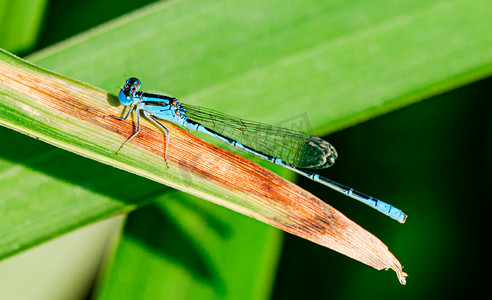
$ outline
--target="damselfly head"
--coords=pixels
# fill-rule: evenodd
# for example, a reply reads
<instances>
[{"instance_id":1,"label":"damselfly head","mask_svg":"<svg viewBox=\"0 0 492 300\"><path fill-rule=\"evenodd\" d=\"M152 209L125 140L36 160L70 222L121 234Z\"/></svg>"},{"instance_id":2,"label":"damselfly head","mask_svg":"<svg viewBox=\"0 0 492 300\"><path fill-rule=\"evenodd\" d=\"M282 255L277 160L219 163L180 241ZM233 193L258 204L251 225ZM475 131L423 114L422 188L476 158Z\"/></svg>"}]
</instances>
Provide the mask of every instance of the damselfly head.
<instances>
[{"instance_id":1,"label":"damselfly head","mask_svg":"<svg viewBox=\"0 0 492 300\"><path fill-rule=\"evenodd\" d=\"M133 102L135 94L140 87L141 83L139 79L135 78L131 78L127 79L124 86L120 89L119 96L119 100L121 104L127 106L131 104Z\"/></svg>"}]
</instances>

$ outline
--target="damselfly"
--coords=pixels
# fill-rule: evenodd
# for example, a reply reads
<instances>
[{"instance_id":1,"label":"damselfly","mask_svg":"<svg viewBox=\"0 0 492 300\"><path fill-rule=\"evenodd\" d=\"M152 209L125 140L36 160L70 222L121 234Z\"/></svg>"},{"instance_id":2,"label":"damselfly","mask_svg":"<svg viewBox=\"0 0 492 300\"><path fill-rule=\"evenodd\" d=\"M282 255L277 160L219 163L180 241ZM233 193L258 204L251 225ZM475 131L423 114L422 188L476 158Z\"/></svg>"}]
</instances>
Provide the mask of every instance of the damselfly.
<instances>
[{"instance_id":1,"label":"damselfly","mask_svg":"<svg viewBox=\"0 0 492 300\"><path fill-rule=\"evenodd\" d=\"M136 131L126 142L121 145L117 152L140 132L139 116L141 111L150 120L166 132L165 160L167 165L167 151L170 139L170 132L159 120L171 121L188 129L205 133L233 146L251 153L278 165L285 167L348 196L370 206L403 224L407 216L400 210L382 201L366 195L314 173L312 169L324 169L333 165L337 156L337 152L331 144L316 136L275 126L244 120L226 115L213 110L181 103L175 98L163 95L147 93L138 91L141 86L140 80L136 78L128 78L119 93L119 100L122 105L131 107L123 118L111 116L119 120L126 120L135 107L136 113Z\"/></svg>"}]
</instances>

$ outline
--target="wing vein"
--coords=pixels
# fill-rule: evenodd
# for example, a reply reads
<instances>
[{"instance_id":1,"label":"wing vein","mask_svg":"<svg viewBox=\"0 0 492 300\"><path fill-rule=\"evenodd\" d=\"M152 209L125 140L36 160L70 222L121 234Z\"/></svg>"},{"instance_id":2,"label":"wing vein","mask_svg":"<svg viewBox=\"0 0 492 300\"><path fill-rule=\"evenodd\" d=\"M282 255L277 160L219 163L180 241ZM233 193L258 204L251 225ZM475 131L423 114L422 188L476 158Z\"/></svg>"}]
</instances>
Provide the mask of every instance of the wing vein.
<instances>
[{"instance_id":1,"label":"wing vein","mask_svg":"<svg viewBox=\"0 0 492 300\"><path fill-rule=\"evenodd\" d=\"M327 142L319 137L285 128L237 118L209 109L185 104L181 104L186 111L186 117L210 129L215 131L244 145L266 154L280 159L292 165L302 168L317 169L330 167L334 162L337 156L335 149Z\"/></svg>"}]
</instances>

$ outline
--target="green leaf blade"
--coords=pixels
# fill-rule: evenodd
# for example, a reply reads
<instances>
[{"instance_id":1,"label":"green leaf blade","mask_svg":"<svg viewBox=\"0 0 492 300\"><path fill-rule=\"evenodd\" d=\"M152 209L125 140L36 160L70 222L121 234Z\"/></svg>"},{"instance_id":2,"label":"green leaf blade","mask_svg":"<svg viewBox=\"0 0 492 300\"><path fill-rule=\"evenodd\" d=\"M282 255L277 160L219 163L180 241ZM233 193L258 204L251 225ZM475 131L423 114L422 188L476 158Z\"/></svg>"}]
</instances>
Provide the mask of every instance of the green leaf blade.
<instances>
[{"instance_id":1,"label":"green leaf blade","mask_svg":"<svg viewBox=\"0 0 492 300\"><path fill-rule=\"evenodd\" d=\"M322 3L310 3L308 7L299 1L283 5L278 2L238 4L223 2L205 4L196 0L157 4L33 56L33 60L49 68L116 92L126 76L139 76L144 82L146 91L160 89L180 98L184 102L199 104L234 115L274 124L304 112L307 116L313 130L318 134L330 132L362 121L491 74L491 35L487 33L491 6L487 2L445 1L441 2L413 1L346 2L332 6ZM28 175L34 178L39 175L33 172Z\"/></svg>"}]
</instances>

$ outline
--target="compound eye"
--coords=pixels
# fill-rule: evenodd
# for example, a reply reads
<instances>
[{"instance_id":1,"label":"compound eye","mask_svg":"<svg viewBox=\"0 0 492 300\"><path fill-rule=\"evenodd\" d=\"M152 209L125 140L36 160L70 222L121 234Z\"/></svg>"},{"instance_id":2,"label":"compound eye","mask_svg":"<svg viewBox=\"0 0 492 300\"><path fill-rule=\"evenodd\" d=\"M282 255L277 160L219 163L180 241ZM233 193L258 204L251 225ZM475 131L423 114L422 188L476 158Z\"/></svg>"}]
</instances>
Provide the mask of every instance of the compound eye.
<instances>
[{"instance_id":1,"label":"compound eye","mask_svg":"<svg viewBox=\"0 0 492 300\"><path fill-rule=\"evenodd\" d=\"M125 106L126 106L130 105L133 101L133 95L129 95L124 89L121 89L119 93L118 98L121 104Z\"/></svg>"},{"instance_id":2,"label":"compound eye","mask_svg":"<svg viewBox=\"0 0 492 300\"><path fill-rule=\"evenodd\" d=\"M127 81L127 85L133 88L137 88L136 89L140 88L141 83L139 79L135 78L129 78Z\"/></svg>"}]
</instances>

